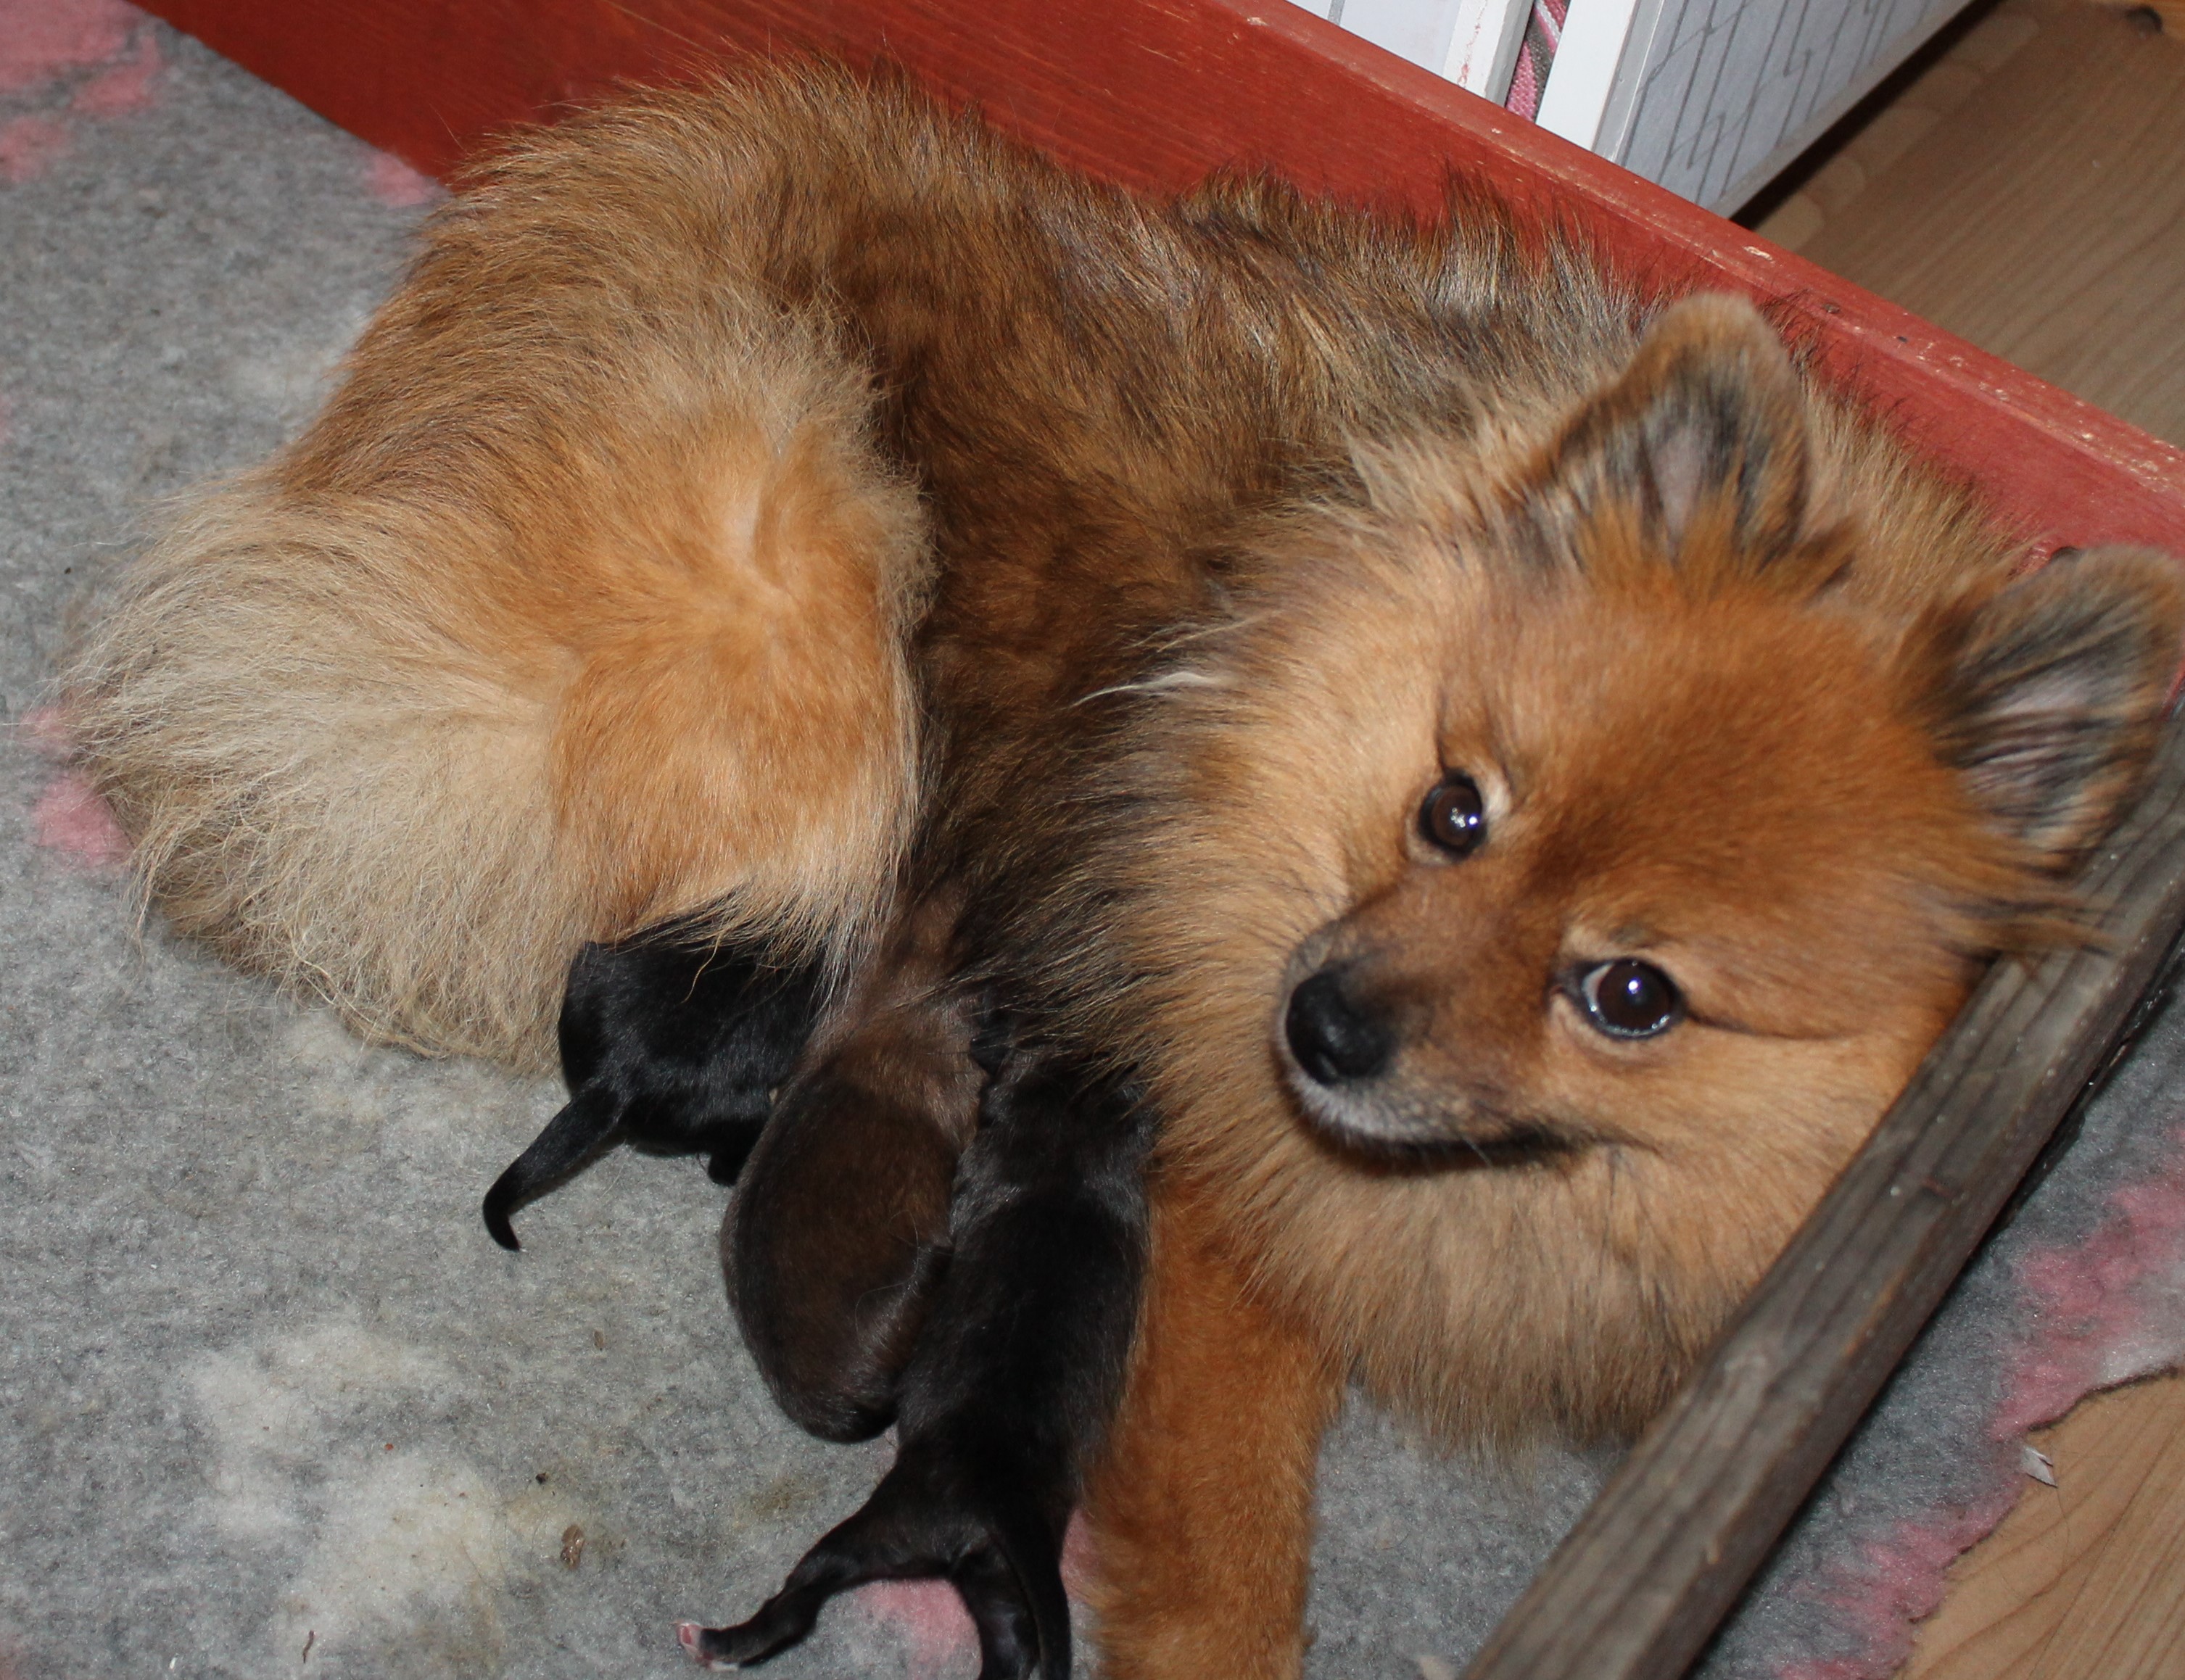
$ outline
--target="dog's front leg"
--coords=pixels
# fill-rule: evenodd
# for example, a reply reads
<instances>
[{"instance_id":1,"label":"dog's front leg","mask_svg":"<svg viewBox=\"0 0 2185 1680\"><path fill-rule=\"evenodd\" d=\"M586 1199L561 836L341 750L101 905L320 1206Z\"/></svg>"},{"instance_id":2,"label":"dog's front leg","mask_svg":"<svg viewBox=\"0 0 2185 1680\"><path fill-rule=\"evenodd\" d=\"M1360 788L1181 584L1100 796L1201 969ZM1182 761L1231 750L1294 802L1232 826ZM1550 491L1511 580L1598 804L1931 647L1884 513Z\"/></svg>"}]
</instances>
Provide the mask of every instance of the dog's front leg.
<instances>
[{"instance_id":1,"label":"dog's front leg","mask_svg":"<svg viewBox=\"0 0 2185 1680\"><path fill-rule=\"evenodd\" d=\"M979 1628L984 1680L1066 1680L1070 1663L1068 1610L1059 1577L1063 1532L1121 1387L1141 1292L1146 1242L1143 1166L1152 1125L1132 1087L1073 1054L1020 1047L986 1089L977 1136L964 1153L951 1213L952 1253L924 1334L899 1389L897 1460L864 1507L816 1544L755 1617L737 1627L679 1630L693 1655L707 1664L757 1662L802 1639L834 1594L869 1580L940 1576L956 1585Z\"/></svg>"},{"instance_id":2,"label":"dog's front leg","mask_svg":"<svg viewBox=\"0 0 2185 1680\"><path fill-rule=\"evenodd\" d=\"M1216 1247L1202 1208L1174 1184L1157 1183L1153 1197L1152 1262L1126 1393L1087 1489L1104 1673L1115 1680L1291 1680L1299 1673L1317 1446L1341 1398L1342 1373L1310 1341L1254 1301Z\"/></svg>"}]
</instances>

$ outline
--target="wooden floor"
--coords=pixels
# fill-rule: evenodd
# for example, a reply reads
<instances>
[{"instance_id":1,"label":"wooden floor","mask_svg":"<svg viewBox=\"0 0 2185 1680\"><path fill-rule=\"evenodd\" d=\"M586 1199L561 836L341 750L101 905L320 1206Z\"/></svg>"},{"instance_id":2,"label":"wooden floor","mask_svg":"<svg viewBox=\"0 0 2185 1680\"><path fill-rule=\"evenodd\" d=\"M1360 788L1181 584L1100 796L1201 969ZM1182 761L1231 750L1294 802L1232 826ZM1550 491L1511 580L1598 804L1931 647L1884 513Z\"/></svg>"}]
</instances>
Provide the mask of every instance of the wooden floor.
<instances>
[{"instance_id":1,"label":"wooden floor","mask_svg":"<svg viewBox=\"0 0 2185 1680\"><path fill-rule=\"evenodd\" d=\"M2066 0L2003 0L1836 141L1834 150L1753 225L1820 263L2175 444L2185 444L2185 0L2164 0L2170 32L2154 17ZM1906 1680L2185 1680L2185 1378L2169 1376L2089 1400L2038 1442L2055 1463L2056 1487L2033 1481L2003 1527L1959 1562L1943 1607L1922 1627Z\"/></svg>"},{"instance_id":2,"label":"wooden floor","mask_svg":"<svg viewBox=\"0 0 2185 1680\"><path fill-rule=\"evenodd\" d=\"M1909 86L1898 92L1794 193L1756 226L1814 260L2172 443L2185 444L2185 3L2171 6L2177 29L2165 33L2152 9L2133 13L2073 0L2003 0Z\"/></svg>"},{"instance_id":3,"label":"wooden floor","mask_svg":"<svg viewBox=\"0 0 2185 1680\"><path fill-rule=\"evenodd\" d=\"M2185 1674L2185 1378L2171 1375L2082 1402L2064 1423L2034 1437L2054 1464L2054 1488L2030 1479L2018 1507L1997 1532L1959 1561L1943 1606L1923 1625L1903 1680L2176 1680Z\"/></svg>"}]
</instances>

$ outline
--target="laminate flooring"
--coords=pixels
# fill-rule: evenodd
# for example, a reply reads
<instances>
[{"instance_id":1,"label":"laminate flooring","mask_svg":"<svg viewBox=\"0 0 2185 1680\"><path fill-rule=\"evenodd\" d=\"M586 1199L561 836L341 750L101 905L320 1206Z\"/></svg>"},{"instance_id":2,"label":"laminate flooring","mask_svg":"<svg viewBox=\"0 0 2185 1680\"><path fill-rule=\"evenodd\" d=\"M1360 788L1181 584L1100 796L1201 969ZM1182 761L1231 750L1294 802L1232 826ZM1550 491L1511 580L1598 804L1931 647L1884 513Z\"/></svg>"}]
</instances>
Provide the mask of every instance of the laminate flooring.
<instances>
[{"instance_id":1,"label":"laminate flooring","mask_svg":"<svg viewBox=\"0 0 2185 1680\"><path fill-rule=\"evenodd\" d=\"M1752 225L1768 237L2174 444L2185 444L2185 4L2133 12L2068 0L2002 0L1847 132ZM1959 1561L1943 1606L1923 1625L1903 1680L2180 1680L2185 1674L2185 1378L2172 1375L2091 1398L2037 1441L2055 1464L2056 1487L2030 1480L2017 1508L1998 1532Z\"/></svg>"},{"instance_id":2,"label":"laminate flooring","mask_svg":"<svg viewBox=\"0 0 2185 1680\"><path fill-rule=\"evenodd\" d=\"M1959 1561L1942 1606L1923 1624L1902 1680L2172 1680L2185 1674L2185 1377L2172 1374L2093 1397L2033 1441L2054 1465L2055 1487L2030 1480L2015 1510L1992 1535Z\"/></svg>"},{"instance_id":3,"label":"laminate flooring","mask_svg":"<svg viewBox=\"0 0 2185 1680\"><path fill-rule=\"evenodd\" d=\"M2070 0L2003 0L1890 99L1755 225L1766 236L2173 444L2185 444L2185 6L2172 7L2171 31L2151 8L2132 12Z\"/></svg>"}]
</instances>

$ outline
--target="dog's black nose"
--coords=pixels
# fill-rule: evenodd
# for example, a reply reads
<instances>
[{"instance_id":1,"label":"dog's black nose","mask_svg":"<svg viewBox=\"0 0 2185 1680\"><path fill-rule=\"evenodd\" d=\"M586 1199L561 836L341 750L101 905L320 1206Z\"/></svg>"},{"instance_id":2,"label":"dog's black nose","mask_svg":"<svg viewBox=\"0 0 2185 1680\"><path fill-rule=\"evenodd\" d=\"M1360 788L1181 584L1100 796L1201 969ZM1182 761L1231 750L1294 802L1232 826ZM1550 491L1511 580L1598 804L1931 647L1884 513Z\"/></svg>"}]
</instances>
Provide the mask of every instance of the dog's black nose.
<instances>
[{"instance_id":1,"label":"dog's black nose","mask_svg":"<svg viewBox=\"0 0 2185 1680\"><path fill-rule=\"evenodd\" d=\"M1383 1069L1394 1047L1394 1035L1387 1023L1365 1009L1345 993L1338 970L1327 968L1310 976L1294 990L1287 1012L1285 1027L1288 1045L1299 1066L1318 1084L1331 1086L1367 1078Z\"/></svg>"}]
</instances>

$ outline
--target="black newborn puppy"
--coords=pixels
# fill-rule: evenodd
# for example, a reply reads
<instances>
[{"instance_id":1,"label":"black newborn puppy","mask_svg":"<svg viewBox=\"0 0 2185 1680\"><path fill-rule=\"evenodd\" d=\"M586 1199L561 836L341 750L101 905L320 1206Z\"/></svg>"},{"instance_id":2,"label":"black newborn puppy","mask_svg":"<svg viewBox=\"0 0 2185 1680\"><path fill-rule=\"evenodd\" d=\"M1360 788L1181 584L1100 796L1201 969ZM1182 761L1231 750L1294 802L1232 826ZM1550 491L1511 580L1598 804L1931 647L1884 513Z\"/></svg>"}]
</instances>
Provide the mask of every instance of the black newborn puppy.
<instances>
[{"instance_id":1,"label":"black newborn puppy","mask_svg":"<svg viewBox=\"0 0 2185 1680\"><path fill-rule=\"evenodd\" d=\"M511 1251L520 1247L508 1220L515 1209L552 1190L618 1141L655 1154L710 1154L709 1174L718 1183L733 1181L771 1113L774 1091L789 1075L823 1008L826 985L818 962L786 962L770 949L692 944L681 927L668 924L615 945L587 944L572 963L559 1023L560 1054L571 1100L488 1191L482 1211L493 1239Z\"/></svg>"},{"instance_id":2,"label":"black newborn puppy","mask_svg":"<svg viewBox=\"0 0 2185 1680\"><path fill-rule=\"evenodd\" d=\"M984 1033L972 1045L980 1062L999 1061L979 1098L976 1134L962 1154L947 1209L947 1264L919 1278L918 1336L906 1365L889 1376L898 1443L896 1463L863 1507L819 1540L754 1616L736 1627L678 1627L682 1644L707 1667L757 1665L806 1638L829 1599L867 1581L937 1576L955 1584L979 1633L982 1680L1068 1680L1071 1638L1059 1567L1065 1528L1124 1381L1148 1249L1144 1169L1155 1126L1139 1089L1104 1063L1061 1047L1018 1044L1006 1054ZM868 1347L857 1337L839 1334L824 1340L851 1353L845 1369L855 1387L871 1381ZM796 1299L825 1309L829 1292L797 1289ZM730 1241L729 1261L750 1263L746 1245ZM766 1188L793 1189L793 1172Z\"/></svg>"}]
</instances>

